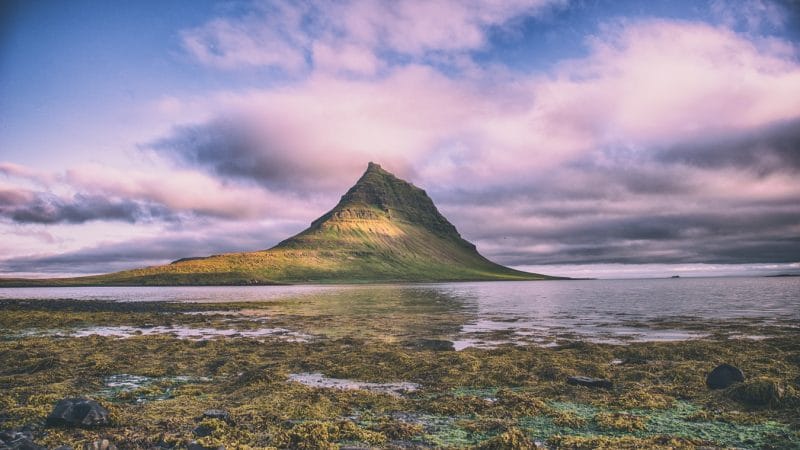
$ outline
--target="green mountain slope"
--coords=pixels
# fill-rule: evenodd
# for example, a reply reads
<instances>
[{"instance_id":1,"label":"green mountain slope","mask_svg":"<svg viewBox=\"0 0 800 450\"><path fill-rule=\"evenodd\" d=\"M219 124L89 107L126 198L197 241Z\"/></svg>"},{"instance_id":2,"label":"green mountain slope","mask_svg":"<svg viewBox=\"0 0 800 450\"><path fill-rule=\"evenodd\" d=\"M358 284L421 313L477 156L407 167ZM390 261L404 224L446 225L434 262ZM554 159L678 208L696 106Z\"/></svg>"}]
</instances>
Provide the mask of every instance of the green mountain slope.
<instances>
[{"instance_id":1,"label":"green mountain slope","mask_svg":"<svg viewBox=\"0 0 800 450\"><path fill-rule=\"evenodd\" d=\"M268 250L181 259L170 264L89 277L42 280L36 284L63 285L189 285L300 283L353 283L398 281L519 280L552 279L546 276L518 271L493 263L479 254L474 245L463 239L452 224L441 214L424 191L382 169L378 164L370 163L365 173L333 209L313 222L309 228ZM34 280L8 280L4 285L30 283Z\"/></svg>"}]
</instances>

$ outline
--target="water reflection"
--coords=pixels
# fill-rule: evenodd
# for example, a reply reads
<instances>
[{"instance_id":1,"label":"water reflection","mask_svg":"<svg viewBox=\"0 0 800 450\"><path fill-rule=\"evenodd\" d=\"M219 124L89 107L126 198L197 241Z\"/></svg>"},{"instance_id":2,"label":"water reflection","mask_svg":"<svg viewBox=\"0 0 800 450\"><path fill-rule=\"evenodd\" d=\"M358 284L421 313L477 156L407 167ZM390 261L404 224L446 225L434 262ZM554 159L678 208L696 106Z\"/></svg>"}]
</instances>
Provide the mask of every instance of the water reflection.
<instances>
[{"instance_id":1,"label":"water reflection","mask_svg":"<svg viewBox=\"0 0 800 450\"><path fill-rule=\"evenodd\" d=\"M405 342L411 345L430 343L435 345L437 340L449 339L459 334L466 324L476 321L479 302L469 295L454 295L436 286L414 285L381 285L352 287L273 302L270 309L277 315L281 315L289 323L302 322L310 333L334 338L351 337Z\"/></svg>"},{"instance_id":2,"label":"water reflection","mask_svg":"<svg viewBox=\"0 0 800 450\"><path fill-rule=\"evenodd\" d=\"M690 339L705 336L707 332L695 324L705 321L744 323L754 326L769 326L777 323L795 325L800 321L800 278L723 278L689 279L607 280L584 281L459 283L343 286L176 287L120 288L42 288L0 289L0 298L48 298L82 300L201 302L267 302L257 306L267 314L253 319L270 322L272 326L332 338L350 337L393 341L439 347L442 340L454 341L456 347L501 345L508 342L552 345L563 339L586 339L605 342ZM251 310L247 305L240 305L239 311Z\"/></svg>"}]
</instances>

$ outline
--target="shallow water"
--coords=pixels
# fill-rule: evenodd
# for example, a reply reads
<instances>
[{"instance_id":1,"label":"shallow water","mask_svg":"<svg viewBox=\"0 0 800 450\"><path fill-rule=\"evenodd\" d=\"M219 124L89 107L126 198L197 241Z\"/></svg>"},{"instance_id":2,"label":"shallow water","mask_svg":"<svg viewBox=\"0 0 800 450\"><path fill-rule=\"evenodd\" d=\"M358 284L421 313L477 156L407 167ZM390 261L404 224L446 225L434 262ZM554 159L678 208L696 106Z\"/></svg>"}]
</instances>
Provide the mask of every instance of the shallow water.
<instances>
[{"instance_id":1,"label":"shallow water","mask_svg":"<svg viewBox=\"0 0 800 450\"><path fill-rule=\"evenodd\" d=\"M122 325L120 326L97 326L64 330L54 329L29 330L23 334L27 336L50 336L71 337L106 336L124 339L139 336L168 335L180 339L187 339L197 341L218 338L256 338L269 336L276 337L292 342L306 342L313 338L306 334L281 328L260 328L252 330L242 330L222 328L197 328L176 326L136 327Z\"/></svg>"},{"instance_id":2,"label":"shallow water","mask_svg":"<svg viewBox=\"0 0 800 450\"><path fill-rule=\"evenodd\" d=\"M417 391L420 387L419 384L408 382L378 383L328 377L320 373L299 373L289 375L289 381L296 382L310 387L346 390L363 390L400 396L405 393Z\"/></svg>"},{"instance_id":3,"label":"shallow water","mask_svg":"<svg viewBox=\"0 0 800 450\"><path fill-rule=\"evenodd\" d=\"M456 350L472 346L490 347L509 342L522 342L553 346L559 339L579 338L599 342L667 341L701 338L707 335L703 329L692 329L691 324L696 322L745 320L752 326L794 323L800 318L800 278L683 278L673 279L407 284L326 286L182 287L16 288L0 288L0 299L28 299L113 300L127 302L159 301L182 302L269 302L274 306L270 313L312 317L346 317L361 326L343 331L336 321L314 323L315 329L301 331L330 336L359 333L366 337L389 335L404 339L415 337L432 337L453 340ZM95 329L79 331L85 333L110 332ZM213 335L218 332L201 333L195 329L191 333ZM265 320L255 313L253 320ZM265 333L287 332L273 329ZM126 330L139 334L143 330Z\"/></svg>"}]
</instances>

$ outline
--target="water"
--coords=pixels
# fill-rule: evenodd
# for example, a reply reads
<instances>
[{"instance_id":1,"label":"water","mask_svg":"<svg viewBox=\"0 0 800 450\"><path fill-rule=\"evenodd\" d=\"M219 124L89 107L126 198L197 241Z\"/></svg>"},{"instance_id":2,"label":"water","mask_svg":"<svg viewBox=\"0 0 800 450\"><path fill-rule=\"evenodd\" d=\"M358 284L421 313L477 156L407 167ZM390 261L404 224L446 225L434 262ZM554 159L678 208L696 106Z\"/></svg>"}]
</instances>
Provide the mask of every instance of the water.
<instances>
[{"instance_id":1,"label":"water","mask_svg":"<svg viewBox=\"0 0 800 450\"><path fill-rule=\"evenodd\" d=\"M221 286L199 287L46 287L20 288L0 288L0 299L56 299L89 300L144 301L223 302L254 301L269 301L298 296L311 295L339 289L339 286L310 285L290 285L286 286Z\"/></svg>"},{"instance_id":2,"label":"water","mask_svg":"<svg viewBox=\"0 0 800 450\"><path fill-rule=\"evenodd\" d=\"M406 339L417 337L443 338L453 341L457 349L473 346L496 346L510 341L554 345L561 339L573 337L603 342L678 340L705 337L707 332L699 323L746 323L750 326L796 325L800 319L800 278L683 278L671 279L456 283L323 286L172 287L0 288L0 299L47 299L186 302L268 302L275 305L271 313L304 317L323 317L327 320L311 321L312 329L294 330L325 336L359 333L372 338L384 334ZM761 338L760 333L745 334L739 338Z\"/></svg>"},{"instance_id":3,"label":"water","mask_svg":"<svg viewBox=\"0 0 800 450\"><path fill-rule=\"evenodd\" d=\"M289 381L300 383L307 386L318 388L325 388L345 390L365 390L399 396L406 393L415 391L421 388L419 384L408 382L378 383L328 377L320 373L299 373L289 375Z\"/></svg>"}]
</instances>

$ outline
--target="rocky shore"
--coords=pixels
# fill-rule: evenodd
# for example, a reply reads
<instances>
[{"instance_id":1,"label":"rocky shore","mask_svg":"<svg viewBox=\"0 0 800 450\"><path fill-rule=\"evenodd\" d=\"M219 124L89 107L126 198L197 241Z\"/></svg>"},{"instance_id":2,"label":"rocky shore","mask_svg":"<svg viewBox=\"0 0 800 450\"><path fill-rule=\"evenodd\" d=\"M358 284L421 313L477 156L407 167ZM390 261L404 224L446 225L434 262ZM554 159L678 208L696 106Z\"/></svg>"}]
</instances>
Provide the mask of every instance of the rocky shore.
<instances>
[{"instance_id":1,"label":"rocky shore","mask_svg":"<svg viewBox=\"0 0 800 450\"><path fill-rule=\"evenodd\" d=\"M563 339L546 346L506 342L491 348L468 347L458 351L445 343L460 321L458 314L431 317L423 324L418 316L365 319L361 316L300 309L279 302L235 304L77 302L25 300L0 302L0 449L174 449L295 448L300 449L437 448L527 449L532 448L727 448L780 449L800 448L800 344L795 323L750 329L745 322L692 324L705 330L709 337L682 341L609 344ZM168 332L115 335L71 332L115 325L141 329L163 326ZM180 327L228 330L220 335L175 333ZM292 333L246 333L261 328L279 328ZM420 326L434 331L420 337ZM758 339L741 338L758 332Z\"/></svg>"}]
</instances>

